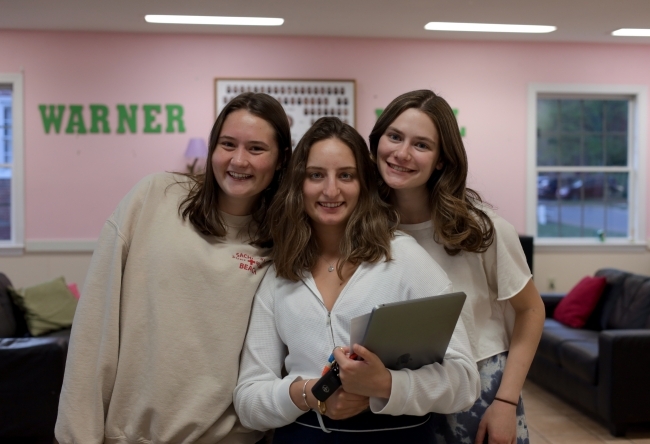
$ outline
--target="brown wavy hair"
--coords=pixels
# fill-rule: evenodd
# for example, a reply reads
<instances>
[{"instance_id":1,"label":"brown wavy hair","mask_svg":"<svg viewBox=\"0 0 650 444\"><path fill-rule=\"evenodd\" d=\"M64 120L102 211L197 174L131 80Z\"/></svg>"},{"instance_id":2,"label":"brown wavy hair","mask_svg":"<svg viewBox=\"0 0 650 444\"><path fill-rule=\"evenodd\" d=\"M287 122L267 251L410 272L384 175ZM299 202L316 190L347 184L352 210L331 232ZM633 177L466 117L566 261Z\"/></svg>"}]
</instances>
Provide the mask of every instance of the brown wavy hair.
<instances>
[{"instance_id":1,"label":"brown wavy hair","mask_svg":"<svg viewBox=\"0 0 650 444\"><path fill-rule=\"evenodd\" d=\"M443 168L439 170L435 169L427 183L435 241L442 244L449 255L457 255L461 250L480 253L487 250L494 240L494 226L489 216L480 207L490 205L483 201L479 193L466 186L468 164L466 152L454 112L448 103L441 97L429 90L418 90L403 94L393 100L378 119L369 137L370 149L374 158L378 160L377 155L378 143L390 125L401 113L412 108L420 110L430 118L439 133L439 149ZM381 180L382 197L387 201L391 200L391 189Z\"/></svg>"},{"instance_id":2,"label":"brown wavy hair","mask_svg":"<svg viewBox=\"0 0 650 444\"><path fill-rule=\"evenodd\" d=\"M379 197L377 170L364 140L355 129L335 117L323 117L318 119L302 138L293 153L286 175L270 208L268 220L274 244L274 248L272 254L278 276L294 281L298 280L308 271L313 268L320 255L321 251L312 233L311 221L305 211L303 196L303 185L306 178L306 166L311 148L317 142L329 139L337 139L349 147L355 158L360 189L358 202L349 219L339 249L342 256L336 271L342 280L342 268L346 261L356 264L363 262L376 263L384 257L387 261L391 259L390 243L398 224L398 213Z\"/></svg>"},{"instance_id":3,"label":"brown wavy hair","mask_svg":"<svg viewBox=\"0 0 650 444\"><path fill-rule=\"evenodd\" d=\"M279 150L278 162L279 167L275 172L272 180L269 186L261 192L258 203L252 214L254 223L249 228L254 227L254 232L249 233L251 237L251 243L266 247L271 246L271 237L267 222L267 215L270 204L277 191L291 156L291 138L289 121L284 110L278 101L269 95L262 93L243 93L231 100L219 114L213 126L210 134L205 172L198 174L184 174L190 179L188 196L179 204L179 213L184 219L188 219L201 234L222 237L226 235L227 229L218 211L218 202L219 186L215 178L211 160L219 139L223 125L228 115L237 110L245 110L269 123L274 130L276 142Z\"/></svg>"}]
</instances>

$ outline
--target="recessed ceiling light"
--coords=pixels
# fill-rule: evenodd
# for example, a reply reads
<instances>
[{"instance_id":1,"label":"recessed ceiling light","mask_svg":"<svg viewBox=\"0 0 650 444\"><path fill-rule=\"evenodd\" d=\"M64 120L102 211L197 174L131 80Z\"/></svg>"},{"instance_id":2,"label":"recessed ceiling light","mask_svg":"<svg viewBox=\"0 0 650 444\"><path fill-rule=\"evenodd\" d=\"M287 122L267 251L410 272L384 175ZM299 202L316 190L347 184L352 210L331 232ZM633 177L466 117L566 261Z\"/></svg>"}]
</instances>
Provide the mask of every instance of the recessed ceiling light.
<instances>
[{"instance_id":1,"label":"recessed ceiling light","mask_svg":"<svg viewBox=\"0 0 650 444\"><path fill-rule=\"evenodd\" d=\"M612 35L617 36L635 36L650 37L650 29L621 28L612 32Z\"/></svg>"},{"instance_id":2,"label":"recessed ceiling light","mask_svg":"<svg viewBox=\"0 0 650 444\"><path fill-rule=\"evenodd\" d=\"M446 31L484 32L520 33L547 33L555 31L557 28L554 26L528 25L494 24L472 23L437 22L430 22L425 25L425 30Z\"/></svg>"},{"instance_id":3,"label":"recessed ceiling light","mask_svg":"<svg viewBox=\"0 0 650 444\"><path fill-rule=\"evenodd\" d=\"M284 23L284 19L280 18L248 17L207 16L168 15L145 15L145 21L149 23L180 24L222 25L262 26L279 26Z\"/></svg>"}]
</instances>

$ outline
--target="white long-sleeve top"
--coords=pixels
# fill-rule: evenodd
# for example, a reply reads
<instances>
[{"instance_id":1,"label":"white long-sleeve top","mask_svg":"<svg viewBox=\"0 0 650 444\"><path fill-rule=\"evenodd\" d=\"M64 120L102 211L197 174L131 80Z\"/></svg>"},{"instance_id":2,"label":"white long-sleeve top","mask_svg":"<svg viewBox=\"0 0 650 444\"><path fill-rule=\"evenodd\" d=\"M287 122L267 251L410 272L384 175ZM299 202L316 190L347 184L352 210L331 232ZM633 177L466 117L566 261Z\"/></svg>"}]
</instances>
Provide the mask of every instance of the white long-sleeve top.
<instances>
[{"instance_id":1,"label":"white long-sleeve top","mask_svg":"<svg viewBox=\"0 0 650 444\"><path fill-rule=\"evenodd\" d=\"M348 345L351 319L369 312L378 304L414 299L451 292L452 286L444 271L412 237L399 234L391 243L392 261L372 264L362 262L339 296L330 313L326 308L312 276L308 272L301 281L294 282L278 277L273 267L268 271L256 294L242 357L238 382L234 394L234 405L243 425L256 430L263 430L285 426L293 422L304 413L290 398L289 387L297 378L319 378L323 367L335 346ZM423 415L429 412L450 413L466 409L473 404L480 392L480 381L463 322L459 320L442 363L427 365L417 370L390 370L393 378L390 399L370 398L370 408L374 413L392 415ZM289 374L281 376L283 364Z\"/></svg>"}]
</instances>

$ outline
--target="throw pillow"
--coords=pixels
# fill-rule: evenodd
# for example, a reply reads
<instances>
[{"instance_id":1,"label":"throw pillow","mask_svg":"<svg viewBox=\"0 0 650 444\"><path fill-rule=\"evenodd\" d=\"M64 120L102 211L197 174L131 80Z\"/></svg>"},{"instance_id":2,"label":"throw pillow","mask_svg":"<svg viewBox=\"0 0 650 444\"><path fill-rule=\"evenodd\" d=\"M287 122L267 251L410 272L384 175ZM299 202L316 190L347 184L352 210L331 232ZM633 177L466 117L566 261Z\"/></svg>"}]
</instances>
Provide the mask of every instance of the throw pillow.
<instances>
[{"instance_id":1,"label":"throw pillow","mask_svg":"<svg viewBox=\"0 0 650 444\"><path fill-rule=\"evenodd\" d=\"M67 285L67 286L71 292L77 300L80 298L80 293L78 289L78 287L76 283L71 283Z\"/></svg>"},{"instance_id":2,"label":"throw pillow","mask_svg":"<svg viewBox=\"0 0 650 444\"><path fill-rule=\"evenodd\" d=\"M606 285L606 277L591 277L587 276L574 286L558 305L555 310L553 316L555 320L573 328L582 328L586 323L588 318L595 308Z\"/></svg>"},{"instance_id":3,"label":"throw pillow","mask_svg":"<svg viewBox=\"0 0 650 444\"><path fill-rule=\"evenodd\" d=\"M29 331L34 336L38 336L53 330L57 330L71 326L77 304L77 300L67 286L62 276L49 282L17 290L10 289L14 301L25 313L25 317Z\"/></svg>"}]
</instances>

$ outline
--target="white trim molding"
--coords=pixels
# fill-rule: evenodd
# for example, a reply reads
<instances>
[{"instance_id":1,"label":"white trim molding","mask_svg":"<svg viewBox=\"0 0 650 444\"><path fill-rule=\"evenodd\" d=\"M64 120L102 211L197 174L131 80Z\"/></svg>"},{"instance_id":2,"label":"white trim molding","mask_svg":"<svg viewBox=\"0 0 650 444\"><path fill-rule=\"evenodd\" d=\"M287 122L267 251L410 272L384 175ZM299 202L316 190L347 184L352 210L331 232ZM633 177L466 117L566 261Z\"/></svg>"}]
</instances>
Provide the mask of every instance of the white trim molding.
<instances>
[{"instance_id":1,"label":"white trim molding","mask_svg":"<svg viewBox=\"0 0 650 444\"><path fill-rule=\"evenodd\" d=\"M528 105L527 134L526 229L535 236L535 245L545 251L564 251L566 247L577 248L583 251L641 251L650 246L650 239L646 239L646 179L647 166L646 154L648 150L647 139L648 113L648 87L644 85L568 84L549 84L531 83L528 87L527 99ZM634 208L634 219L631 225L631 239L622 240L616 239L607 239L604 243L594 239L537 238L537 162L536 155L537 133L537 100L540 95L550 95L550 94L568 98L582 98L586 95L596 98L616 96L633 98L634 106L631 117L633 121L632 129L633 147L632 165L635 172L634 188L630 190L629 206Z\"/></svg>"},{"instance_id":2,"label":"white trim molding","mask_svg":"<svg viewBox=\"0 0 650 444\"><path fill-rule=\"evenodd\" d=\"M16 251L22 249L24 240L24 98L23 75L22 73L0 73L0 84L7 84L11 85L12 91L12 170L11 193L11 220L12 236L10 242L3 242L0 246L0 254L15 254Z\"/></svg>"},{"instance_id":3,"label":"white trim molding","mask_svg":"<svg viewBox=\"0 0 650 444\"><path fill-rule=\"evenodd\" d=\"M25 246L25 252L30 253L91 253L95 250L97 243L97 239L75 239L73 240L27 240Z\"/></svg>"}]
</instances>

